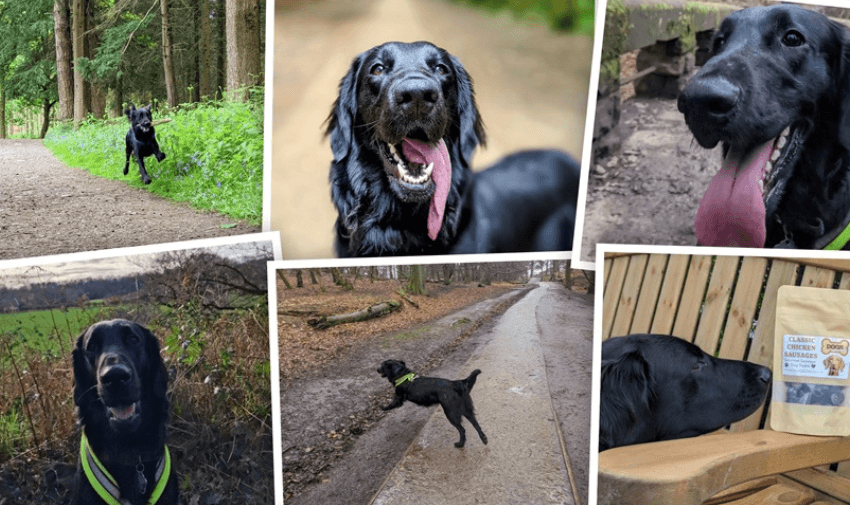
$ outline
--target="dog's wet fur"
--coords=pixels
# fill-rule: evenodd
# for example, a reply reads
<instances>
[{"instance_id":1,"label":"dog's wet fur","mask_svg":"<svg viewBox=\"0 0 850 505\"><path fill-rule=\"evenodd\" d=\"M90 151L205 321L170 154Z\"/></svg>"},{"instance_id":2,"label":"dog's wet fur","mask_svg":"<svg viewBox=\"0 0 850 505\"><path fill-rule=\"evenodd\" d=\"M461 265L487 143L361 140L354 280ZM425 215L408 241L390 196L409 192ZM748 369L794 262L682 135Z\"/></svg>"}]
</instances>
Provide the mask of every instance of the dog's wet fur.
<instances>
[{"instance_id":1,"label":"dog's wet fur","mask_svg":"<svg viewBox=\"0 0 850 505\"><path fill-rule=\"evenodd\" d=\"M389 405L381 408L385 411L399 407L407 400L421 406L432 406L440 403L449 422L458 430L460 437L459 441L455 443L455 447L462 448L466 440L465 430L461 423L462 417L466 417L476 430L482 442L486 445L488 440L475 418L474 408L470 393L481 370L475 369L466 379L458 380L416 376L413 381L406 381L395 387L395 396ZM377 370L381 376L387 378L393 386L397 380L412 372L406 365L404 361L394 360L385 360Z\"/></svg>"}]
</instances>

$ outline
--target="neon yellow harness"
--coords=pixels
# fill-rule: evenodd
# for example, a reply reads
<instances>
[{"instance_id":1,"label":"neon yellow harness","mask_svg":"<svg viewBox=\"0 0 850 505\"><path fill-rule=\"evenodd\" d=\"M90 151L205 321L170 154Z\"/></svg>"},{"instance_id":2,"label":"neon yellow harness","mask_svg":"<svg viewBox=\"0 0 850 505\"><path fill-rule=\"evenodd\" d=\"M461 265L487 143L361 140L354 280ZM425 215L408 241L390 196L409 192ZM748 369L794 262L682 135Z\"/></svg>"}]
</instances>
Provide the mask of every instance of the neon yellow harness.
<instances>
[{"instance_id":1,"label":"neon yellow harness","mask_svg":"<svg viewBox=\"0 0 850 505\"><path fill-rule=\"evenodd\" d=\"M83 432L80 445L80 456L83 469L89 483L104 502L110 505L127 505L126 501L122 500L119 488L117 483L90 448L87 438ZM164 456L160 458L155 476L156 484L154 489L147 502L150 505L155 504L161 496L169 479L171 467L170 454L167 446L164 446Z\"/></svg>"},{"instance_id":2,"label":"neon yellow harness","mask_svg":"<svg viewBox=\"0 0 850 505\"><path fill-rule=\"evenodd\" d=\"M414 373L411 372L403 376L395 381L395 386L397 387L404 383L404 382L409 381L412 383L416 377Z\"/></svg>"}]
</instances>

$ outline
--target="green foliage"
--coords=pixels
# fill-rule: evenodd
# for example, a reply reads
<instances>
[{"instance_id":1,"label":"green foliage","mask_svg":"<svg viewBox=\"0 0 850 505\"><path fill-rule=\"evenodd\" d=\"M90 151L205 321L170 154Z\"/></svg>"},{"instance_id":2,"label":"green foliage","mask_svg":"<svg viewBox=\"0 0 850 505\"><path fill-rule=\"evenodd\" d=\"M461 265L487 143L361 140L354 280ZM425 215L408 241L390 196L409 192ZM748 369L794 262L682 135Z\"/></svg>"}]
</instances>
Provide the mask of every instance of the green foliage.
<instances>
[{"instance_id":1,"label":"green foliage","mask_svg":"<svg viewBox=\"0 0 850 505\"><path fill-rule=\"evenodd\" d=\"M73 342L68 342L67 335L76 335L95 321L100 319L106 311L102 307L84 308L75 308L69 308L0 314L0 340L5 341L13 355L21 356L28 352L34 351L46 358L58 358L68 356ZM0 356L0 367L7 360L9 356Z\"/></svg>"},{"instance_id":2,"label":"green foliage","mask_svg":"<svg viewBox=\"0 0 850 505\"><path fill-rule=\"evenodd\" d=\"M245 103L229 101L210 101L183 107L168 114L172 121L156 126L156 134L161 149L168 157L159 164L152 156L145 160L147 170L154 182L146 188L155 193L176 201L185 201L197 208L216 211L257 225L261 222L263 170L263 122L262 89L258 88L253 99ZM58 126L50 130L44 143L64 164L82 168L97 176L126 182L133 187L143 187L136 163L131 159L129 175L124 176L125 136L130 124L126 121L111 121L90 120L75 131L68 126Z\"/></svg>"},{"instance_id":3,"label":"green foliage","mask_svg":"<svg viewBox=\"0 0 850 505\"><path fill-rule=\"evenodd\" d=\"M554 30L560 31L575 32L592 36L594 28L594 0L458 0L454 0L496 11L508 10L521 17L535 17L544 19L550 26Z\"/></svg>"},{"instance_id":4,"label":"green foliage","mask_svg":"<svg viewBox=\"0 0 850 505\"><path fill-rule=\"evenodd\" d=\"M57 99L55 45L53 32L52 9L54 3L50 0L31 0L0 3L0 82L6 87L7 99L20 98L36 104Z\"/></svg>"}]
</instances>

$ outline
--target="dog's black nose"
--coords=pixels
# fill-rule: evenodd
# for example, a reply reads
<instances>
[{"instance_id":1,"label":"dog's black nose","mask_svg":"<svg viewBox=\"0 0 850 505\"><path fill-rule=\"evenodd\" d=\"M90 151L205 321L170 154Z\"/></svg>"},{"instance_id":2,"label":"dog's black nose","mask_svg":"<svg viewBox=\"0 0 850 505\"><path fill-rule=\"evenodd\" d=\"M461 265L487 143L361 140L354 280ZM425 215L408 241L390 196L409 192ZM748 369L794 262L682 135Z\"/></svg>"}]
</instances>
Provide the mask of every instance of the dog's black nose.
<instances>
[{"instance_id":1,"label":"dog's black nose","mask_svg":"<svg viewBox=\"0 0 850 505\"><path fill-rule=\"evenodd\" d=\"M117 357L112 360L109 357L101 368L100 375L100 380L103 385L108 387L113 386L125 385L131 381L132 377L130 369L125 365L117 362Z\"/></svg>"},{"instance_id":2,"label":"dog's black nose","mask_svg":"<svg viewBox=\"0 0 850 505\"><path fill-rule=\"evenodd\" d=\"M760 367L757 377L760 382L766 383L770 382L772 377L771 369L764 367Z\"/></svg>"},{"instance_id":3,"label":"dog's black nose","mask_svg":"<svg viewBox=\"0 0 850 505\"><path fill-rule=\"evenodd\" d=\"M408 78L397 84L394 90L393 95L395 103L408 113L428 113L439 100L439 89L436 83L426 79L420 78Z\"/></svg>"},{"instance_id":4,"label":"dog's black nose","mask_svg":"<svg viewBox=\"0 0 850 505\"><path fill-rule=\"evenodd\" d=\"M728 80L720 77L713 77L701 78L697 77L683 90L678 99L678 110L683 113L693 112L698 115L709 115L719 117L726 116L733 110L740 100L741 92L740 88Z\"/></svg>"}]
</instances>

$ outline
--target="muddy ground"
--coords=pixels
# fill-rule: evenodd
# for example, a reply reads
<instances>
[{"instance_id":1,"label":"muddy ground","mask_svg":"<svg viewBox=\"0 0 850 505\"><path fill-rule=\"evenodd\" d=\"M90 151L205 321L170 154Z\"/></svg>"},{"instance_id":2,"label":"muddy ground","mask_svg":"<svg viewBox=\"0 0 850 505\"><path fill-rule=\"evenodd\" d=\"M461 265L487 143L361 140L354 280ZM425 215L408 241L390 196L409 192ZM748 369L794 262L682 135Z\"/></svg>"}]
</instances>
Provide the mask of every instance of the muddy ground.
<instances>
[{"instance_id":1,"label":"muddy ground","mask_svg":"<svg viewBox=\"0 0 850 505\"><path fill-rule=\"evenodd\" d=\"M405 330L376 335L348 348L332 360L299 377L282 381L281 390L284 490L287 505L318 503L366 504L373 497L434 410L410 405L387 414L378 408L392 400L392 388L375 370L382 361L389 358L403 359L416 373L454 378L478 346L484 345L491 337L489 333L505 310L528 293L534 286L523 286L511 289L436 320L413 326ZM582 504L587 502L588 432L589 427L592 324L592 297L581 292L560 290L545 314L538 314L538 321L545 321L540 331L553 405L565 436ZM510 434L487 433L491 437L502 437ZM479 413L479 421L486 415Z\"/></svg>"},{"instance_id":2,"label":"muddy ground","mask_svg":"<svg viewBox=\"0 0 850 505\"><path fill-rule=\"evenodd\" d=\"M65 166L44 147L41 140L8 139L0 141L0 242L0 259L7 259L165 243L211 237L259 232L260 229L219 214L191 209L188 205L169 201L142 189L131 188L122 182L98 178L83 170ZM133 164L130 177L139 177ZM231 228L222 228L222 225L236 225Z\"/></svg>"},{"instance_id":3,"label":"muddy ground","mask_svg":"<svg viewBox=\"0 0 850 505\"><path fill-rule=\"evenodd\" d=\"M601 243L671 245L697 245L693 225L699 201L720 166L720 149L705 150L697 144L677 109L676 100L634 98L625 101L622 107L620 125L623 142L619 151L608 157L597 160L596 167L591 166L581 250L581 260L595 261L595 244Z\"/></svg>"},{"instance_id":4,"label":"muddy ground","mask_svg":"<svg viewBox=\"0 0 850 505\"><path fill-rule=\"evenodd\" d=\"M284 259L332 257L333 225L337 214L331 202L328 175L332 157L328 141L323 137L323 125L338 94L338 85L357 54L386 41L430 41L456 55L474 81L477 103L487 131L487 148L479 149L472 162L475 169L486 167L504 155L529 147L559 147L580 159L591 63L592 37L554 33L540 20L519 20L509 13L495 13L444 0L326 0L319 2L278 0L276 10L273 168L270 221L272 230L281 230Z\"/></svg>"}]
</instances>

